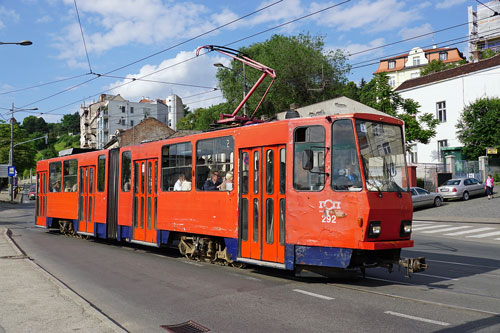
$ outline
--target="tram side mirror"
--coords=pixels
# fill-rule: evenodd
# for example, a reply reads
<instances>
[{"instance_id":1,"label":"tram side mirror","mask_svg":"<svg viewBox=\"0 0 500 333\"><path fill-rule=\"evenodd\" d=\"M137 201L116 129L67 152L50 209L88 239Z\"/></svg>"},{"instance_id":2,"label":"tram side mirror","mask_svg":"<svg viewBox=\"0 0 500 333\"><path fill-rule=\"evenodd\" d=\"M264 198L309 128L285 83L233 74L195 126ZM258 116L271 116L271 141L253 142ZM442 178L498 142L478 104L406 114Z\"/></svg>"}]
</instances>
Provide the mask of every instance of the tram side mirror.
<instances>
[{"instance_id":1,"label":"tram side mirror","mask_svg":"<svg viewBox=\"0 0 500 333\"><path fill-rule=\"evenodd\" d=\"M302 151L302 168L309 171L313 169L313 151L309 149Z\"/></svg>"}]
</instances>

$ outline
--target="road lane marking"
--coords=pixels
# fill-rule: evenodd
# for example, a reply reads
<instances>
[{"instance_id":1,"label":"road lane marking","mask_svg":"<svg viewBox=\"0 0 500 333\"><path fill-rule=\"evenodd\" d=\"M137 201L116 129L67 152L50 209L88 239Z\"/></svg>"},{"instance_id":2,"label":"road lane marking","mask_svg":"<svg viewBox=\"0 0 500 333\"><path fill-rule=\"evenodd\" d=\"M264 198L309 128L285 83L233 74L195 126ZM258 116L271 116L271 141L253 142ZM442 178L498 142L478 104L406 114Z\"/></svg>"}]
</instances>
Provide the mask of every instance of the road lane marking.
<instances>
[{"instance_id":1,"label":"road lane marking","mask_svg":"<svg viewBox=\"0 0 500 333\"><path fill-rule=\"evenodd\" d=\"M448 227L451 225L435 225L431 226L414 226L412 229L416 231L420 231L423 230L439 228L444 227Z\"/></svg>"},{"instance_id":2,"label":"road lane marking","mask_svg":"<svg viewBox=\"0 0 500 333\"><path fill-rule=\"evenodd\" d=\"M180 261L186 264L195 265L193 266L203 267L203 265L201 264L189 261Z\"/></svg>"},{"instance_id":3,"label":"road lane marking","mask_svg":"<svg viewBox=\"0 0 500 333\"><path fill-rule=\"evenodd\" d=\"M400 313L391 311L386 311L383 313L405 318L420 321L434 324L442 326L448 326L451 324L445 322L433 320L425 318L419 317L414 316Z\"/></svg>"},{"instance_id":4,"label":"road lane marking","mask_svg":"<svg viewBox=\"0 0 500 333\"><path fill-rule=\"evenodd\" d=\"M453 280L457 281L460 279L454 278L450 278L441 276L425 274L421 273L414 273L415 275L431 277L438 278L438 279Z\"/></svg>"},{"instance_id":5,"label":"road lane marking","mask_svg":"<svg viewBox=\"0 0 500 333\"><path fill-rule=\"evenodd\" d=\"M472 238L487 238L485 237L500 235L500 231L494 231L496 232L491 232L483 234L467 236L465 237Z\"/></svg>"},{"instance_id":6,"label":"road lane marking","mask_svg":"<svg viewBox=\"0 0 500 333\"><path fill-rule=\"evenodd\" d=\"M307 295L323 299L328 300L333 300L334 298L318 294L302 290L298 289L293 289L293 291Z\"/></svg>"},{"instance_id":7,"label":"road lane marking","mask_svg":"<svg viewBox=\"0 0 500 333\"><path fill-rule=\"evenodd\" d=\"M468 230L457 232L445 234L443 235L452 236L462 235L464 234L480 232L494 229L496 228L487 227L483 227L485 228L481 228L470 230Z\"/></svg>"},{"instance_id":8,"label":"road lane marking","mask_svg":"<svg viewBox=\"0 0 500 333\"><path fill-rule=\"evenodd\" d=\"M451 227L442 229L432 230L423 231L422 233L434 233L445 232L462 229L471 228L473 227L471 226L462 226L458 227Z\"/></svg>"},{"instance_id":9,"label":"road lane marking","mask_svg":"<svg viewBox=\"0 0 500 333\"><path fill-rule=\"evenodd\" d=\"M485 268L498 269L498 267L492 266L480 265L464 263L457 262L439 261L441 260L426 259L427 262L436 262L450 264L466 266L477 267Z\"/></svg>"}]
</instances>

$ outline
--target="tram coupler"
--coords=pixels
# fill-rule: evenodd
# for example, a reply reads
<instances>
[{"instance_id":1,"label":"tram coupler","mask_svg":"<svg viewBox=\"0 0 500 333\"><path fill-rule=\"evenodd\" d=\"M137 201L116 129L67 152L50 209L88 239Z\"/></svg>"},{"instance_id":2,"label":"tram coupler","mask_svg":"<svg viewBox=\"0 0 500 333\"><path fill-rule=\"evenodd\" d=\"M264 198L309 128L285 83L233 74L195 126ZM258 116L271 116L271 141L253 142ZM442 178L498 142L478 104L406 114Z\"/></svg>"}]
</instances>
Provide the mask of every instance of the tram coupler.
<instances>
[{"instance_id":1,"label":"tram coupler","mask_svg":"<svg viewBox=\"0 0 500 333\"><path fill-rule=\"evenodd\" d=\"M423 257L419 257L417 258L400 258L398 264L401 266L406 268L406 272L407 272L406 276L410 278L410 273L414 273L421 272L428 268L428 266L425 262L425 258Z\"/></svg>"}]
</instances>

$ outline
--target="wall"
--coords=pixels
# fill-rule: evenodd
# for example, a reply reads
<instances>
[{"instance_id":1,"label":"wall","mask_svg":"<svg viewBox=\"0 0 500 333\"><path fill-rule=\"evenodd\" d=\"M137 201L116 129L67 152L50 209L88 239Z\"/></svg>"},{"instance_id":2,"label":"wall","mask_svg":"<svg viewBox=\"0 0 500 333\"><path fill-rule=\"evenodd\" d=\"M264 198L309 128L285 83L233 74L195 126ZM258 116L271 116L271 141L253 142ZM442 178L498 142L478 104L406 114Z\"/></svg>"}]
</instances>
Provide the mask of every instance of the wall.
<instances>
[{"instance_id":1,"label":"wall","mask_svg":"<svg viewBox=\"0 0 500 333\"><path fill-rule=\"evenodd\" d=\"M400 95L404 98L411 98L418 102L421 106L420 111L436 115L436 103L442 101L446 101L446 110L447 122L437 125L437 134L427 145L417 144L415 148L418 162L423 163L435 163L439 161L438 157L437 144L438 140L448 140L448 147L457 147L462 146L461 142L457 139L455 126L460 118L463 108L479 98L486 97L500 97L500 65L489 69L483 70L446 80L399 91Z\"/></svg>"}]
</instances>

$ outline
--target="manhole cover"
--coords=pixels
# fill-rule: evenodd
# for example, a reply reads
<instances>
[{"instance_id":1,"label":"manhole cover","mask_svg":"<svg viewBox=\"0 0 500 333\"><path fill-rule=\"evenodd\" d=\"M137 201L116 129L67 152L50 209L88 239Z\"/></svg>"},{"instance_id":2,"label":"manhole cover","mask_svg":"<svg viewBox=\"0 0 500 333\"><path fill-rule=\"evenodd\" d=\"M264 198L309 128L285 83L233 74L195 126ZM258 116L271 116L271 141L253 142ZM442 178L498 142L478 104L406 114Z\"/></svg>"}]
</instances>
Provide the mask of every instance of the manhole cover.
<instances>
[{"instance_id":1,"label":"manhole cover","mask_svg":"<svg viewBox=\"0 0 500 333\"><path fill-rule=\"evenodd\" d=\"M208 332L211 330L191 320L186 322L178 324L172 325L161 325L160 327L170 332L179 333L197 333Z\"/></svg>"}]
</instances>

